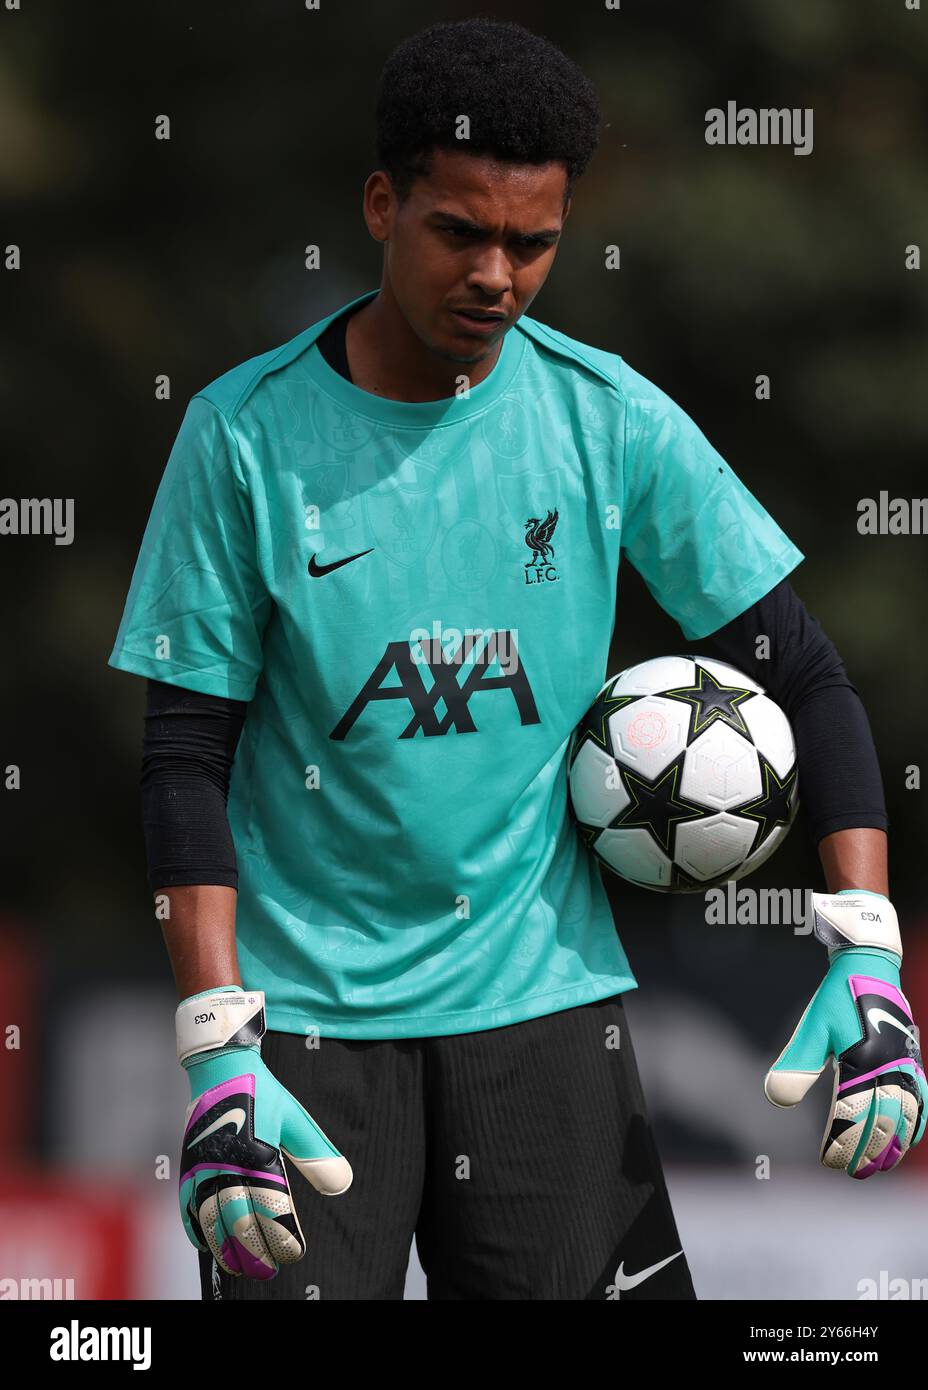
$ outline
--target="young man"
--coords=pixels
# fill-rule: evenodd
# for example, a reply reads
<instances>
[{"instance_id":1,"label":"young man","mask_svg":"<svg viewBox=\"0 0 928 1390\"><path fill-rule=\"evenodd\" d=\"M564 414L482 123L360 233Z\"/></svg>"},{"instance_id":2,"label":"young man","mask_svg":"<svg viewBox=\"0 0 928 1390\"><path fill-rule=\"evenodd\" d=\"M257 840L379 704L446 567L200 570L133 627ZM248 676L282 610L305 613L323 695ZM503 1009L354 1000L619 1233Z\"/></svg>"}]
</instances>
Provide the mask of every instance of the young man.
<instances>
[{"instance_id":1,"label":"young man","mask_svg":"<svg viewBox=\"0 0 928 1390\"><path fill-rule=\"evenodd\" d=\"M639 1083L621 995L635 986L596 867L567 817L565 756L570 735L603 682L614 621L620 548L690 639L757 676L786 707L795 727L806 811L831 890L869 893L819 900L835 965L767 1082L775 1103L790 1104L839 1052L848 1096L834 1101L822 1161L855 1173L898 1158L924 1125L920 1065L896 1046L911 1021L898 985L899 940L887 924L886 815L868 721L836 653L785 579L803 557L678 407L616 356L574 341L524 316L551 269L575 184L595 149L600 115L590 83L556 47L515 25L468 21L431 28L404 43L386 64L377 109L380 166L364 187L364 219L383 250L382 284L272 352L225 373L191 401L151 514L111 663L150 678L142 793L151 889L171 908L163 928L180 996L177 1049L192 1082L180 1177L183 1221L200 1252L204 1297L400 1299L413 1233L434 1299L694 1298ZM852 1005L851 979L867 979L896 1030L870 1025ZM754 637L771 636L773 660L756 662ZM281 1150L300 1173L291 1193Z\"/></svg>"}]
</instances>

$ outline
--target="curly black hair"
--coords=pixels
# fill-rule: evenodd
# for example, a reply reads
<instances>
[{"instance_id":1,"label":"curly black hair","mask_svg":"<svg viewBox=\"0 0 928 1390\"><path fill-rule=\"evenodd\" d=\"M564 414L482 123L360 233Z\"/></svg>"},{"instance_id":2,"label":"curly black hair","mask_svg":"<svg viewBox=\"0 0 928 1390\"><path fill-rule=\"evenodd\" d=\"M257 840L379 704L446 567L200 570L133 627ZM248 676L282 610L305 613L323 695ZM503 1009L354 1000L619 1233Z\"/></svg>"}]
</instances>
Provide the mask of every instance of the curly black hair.
<instances>
[{"instance_id":1,"label":"curly black hair","mask_svg":"<svg viewBox=\"0 0 928 1390\"><path fill-rule=\"evenodd\" d=\"M428 176L428 156L435 148L494 156L501 161L539 164L560 160L567 168L567 198L589 161L599 140L601 116L595 89L580 69L555 44L515 23L476 18L433 25L403 41L388 58L381 76L376 105L377 150L380 167L389 174L401 202L407 197L416 175ZM469 140L456 139L456 125L462 114L470 119Z\"/></svg>"}]
</instances>

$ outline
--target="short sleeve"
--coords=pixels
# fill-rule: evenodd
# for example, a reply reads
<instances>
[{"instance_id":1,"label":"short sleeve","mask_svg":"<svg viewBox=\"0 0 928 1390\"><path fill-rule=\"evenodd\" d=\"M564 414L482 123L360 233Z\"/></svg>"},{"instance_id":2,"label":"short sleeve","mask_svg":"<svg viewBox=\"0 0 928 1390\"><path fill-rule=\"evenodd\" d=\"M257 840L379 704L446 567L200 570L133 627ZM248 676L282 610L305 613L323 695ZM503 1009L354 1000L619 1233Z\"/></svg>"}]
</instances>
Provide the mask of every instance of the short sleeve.
<instances>
[{"instance_id":1,"label":"short sleeve","mask_svg":"<svg viewBox=\"0 0 928 1390\"><path fill-rule=\"evenodd\" d=\"M206 694L250 701L263 664L263 634L272 602L258 569L254 524L248 488L241 471L236 443L224 415L205 398L197 395L190 402L172 450L150 514L109 665Z\"/></svg>"},{"instance_id":2,"label":"short sleeve","mask_svg":"<svg viewBox=\"0 0 928 1390\"><path fill-rule=\"evenodd\" d=\"M621 380L626 409L622 528L622 548L660 606L679 624L687 640L695 640L719 629L764 596L805 558L681 408L662 391L623 363Z\"/></svg>"}]
</instances>

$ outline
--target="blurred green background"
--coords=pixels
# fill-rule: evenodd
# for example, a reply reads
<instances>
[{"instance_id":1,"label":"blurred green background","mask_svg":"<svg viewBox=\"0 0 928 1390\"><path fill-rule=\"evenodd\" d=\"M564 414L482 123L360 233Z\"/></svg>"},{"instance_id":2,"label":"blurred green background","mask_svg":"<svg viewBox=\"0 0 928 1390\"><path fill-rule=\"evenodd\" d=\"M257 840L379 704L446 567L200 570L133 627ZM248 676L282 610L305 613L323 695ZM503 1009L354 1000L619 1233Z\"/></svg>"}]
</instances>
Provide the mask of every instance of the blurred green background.
<instances>
[{"instance_id":1,"label":"blurred green background","mask_svg":"<svg viewBox=\"0 0 928 1390\"><path fill-rule=\"evenodd\" d=\"M919 1016L928 1016L928 914L921 870L928 822L924 792L905 789L905 767L926 763L928 537L858 535L859 498L927 493L925 273L904 269L905 247L927 240L926 15L897 0L712 0L496 4L491 11L439 0L384 4L291 0L25 3L0 13L0 245L20 247L23 266L0 277L1 496L74 498L77 538L1 537L0 765L22 768L22 790L4 789L0 865L0 1023L20 1025L24 1044L0 1066L0 1269L76 1274L79 1296L197 1296L195 1270L158 1155L175 1154L185 1085L173 1058L173 984L147 889L138 790L145 685L106 666L149 509L189 396L234 365L284 342L380 280L380 254L361 221L361 185L374 165L373 99L381 65L397 42L433 21L482 14L519 21L559 43L595 81L607 123L602 144L579 187L553 273L529 312L574 337L620 354L682 405L807 557L791 581L841 653L872 719L891 819L891 885L906 937L905 985ZM910 1214L923 1195L928 1143L876 1194L817 1165L826 1083L792 1116L766 1104L761 1081L823 973L821 948L779 927L710 928L699 897L669 898L609 882L617 923L641 988L627 997L631 1034L700 1296L855 1297L856 1280L882 1269L922 1277L925 1241ZM705 111L732 99L741 107L814 108L814 151L705 145ZM611 670L690 645L623 564ZM751 880L751 886L824 887L801 815L785 846ZM755 1182L756 1154L772 1155L779 1184ZM321 247L322 270L303 268L307 243ZM771 376L772 400L755 400L755 377ZM605 247L620 246L621 270L605 270ZM154 139L160 115L171 117L171 141ZM170 400L154 399L158 375L171 378ZM81 1184L77 1198L55 1187L60 1175ZM834 1227L842 1229L842 1262L833 1260Z\"/></svg>"},{"instance_id":2,"label":"blurred green background","mask_svg":"<svg viewBox=\"0 0 928 1390\"><path fill-rule=\"evenodd\" d=\"M4 596L4 762L23 766L23 790L7 794L2 876L7 907L41 924L54 940L124 942L148 911L137 797L143 687L105 666L150 505L188 396L234 364L280 343L379 280L379 253L359 215L362 181L373 166L373 99L380 66L395 43L429 22L487 12L456 3L333 4L308 12L299 0L134 5L35 4L2 17L0 186L4 243L22 247L22 270L4 273L0 347L5 493L75 497L77 536L69 548L45 538L5 538L0 545ZM906 497L925 490L925 276L904 270L904 247L923 240L928 211L925 16L875 0L734 0L696 5L623 0L621 9L539 2L495 5L492 16L518 20L558 42L593 77L604 108L605 137L578 191L554 272L530 313L572 335L622 355L682 404L807 556L792 582L837 645L872 717L892 820L892 888L903 910L921 907L921 851L928 829L925 795L904 789L904 767L924 760L926 537L859 537L856 501L883 488ZM814 107L814 153L799 158L786 148L707 147L704 111L732 99L741 105ZM681 634L623 565L613 667L681 647ZM818 887L817 860L798 827L771 869L775 882ZM321 246L322 270L303 269L305 244ZM771 375L772 401L754 400L754 377ZM604 246L621 246L621 271L604 269ZM154 378L170 375L171 400L154 400ZM153 138L158 114L171 116L170 142ZM624 888L646 915L658 905Z\"/></svg>"}]
</instances>

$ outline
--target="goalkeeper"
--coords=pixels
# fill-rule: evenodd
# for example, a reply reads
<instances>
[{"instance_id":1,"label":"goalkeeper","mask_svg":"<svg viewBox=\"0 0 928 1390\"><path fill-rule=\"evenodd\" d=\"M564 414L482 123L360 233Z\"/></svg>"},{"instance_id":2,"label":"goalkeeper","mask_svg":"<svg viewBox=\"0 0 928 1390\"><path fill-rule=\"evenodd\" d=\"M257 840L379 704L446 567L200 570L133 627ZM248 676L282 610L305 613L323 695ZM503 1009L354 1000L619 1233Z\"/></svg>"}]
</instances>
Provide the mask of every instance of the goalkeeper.
<instances>
[{"instance_id":1,"label":"goalkeeper","mask_svg":"<svg viewBox=\"0 0 928 1390\"><path fill-rule=\"evenodd\" d=\"M567 818L565 753L572 733L606 672L623 553L686 638L757 677L793 720L806 816L824 868L815 929L830 955L826 980L766 1082L773 1103L794 1104L832 1057L839 1063L822 1160L859 1178L885 1172L922 1136L925 1091L916 1035L898 977L902 946L888 896L885 804L867 716L836 652L787 579L804 557L682 410L618 356L571 339L526 314L550 273L576 185L596 147L601 116L589 81L557 47L516 25L468 19L410 37L387 61L377 102L378 167L364 186L364 221L383 254L381 283L282 345L227 372L191 399L151 512L110 663L148 679L142 798L150 887L169 907L163 929L178 988L177 1050L191 1084L180 1177L181 1216L199 1256L203 1297L401 1299L413 1234L433 1299L691 1299L695 1297L643 1098L622 999L636 985L597 870ZM755 662L757 633L771 637L771 660Z\"/></svg>"}]
</instances>

